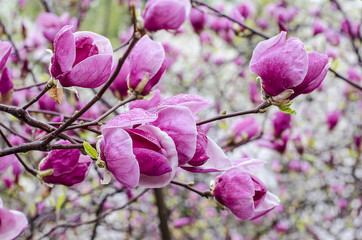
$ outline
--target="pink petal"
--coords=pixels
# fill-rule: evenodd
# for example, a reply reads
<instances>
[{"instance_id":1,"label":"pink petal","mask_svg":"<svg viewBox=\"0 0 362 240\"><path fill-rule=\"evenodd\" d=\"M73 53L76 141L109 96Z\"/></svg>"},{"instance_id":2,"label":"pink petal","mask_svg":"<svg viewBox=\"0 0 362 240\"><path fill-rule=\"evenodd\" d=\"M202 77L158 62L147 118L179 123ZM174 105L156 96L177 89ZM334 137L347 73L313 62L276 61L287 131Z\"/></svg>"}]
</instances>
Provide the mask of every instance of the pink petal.
<instances>
[{"instance_id":1,"label":"pink petal","mask_svg":"<svg viewBox=\"0 0 362 240\"><path fill-rule=\"evenodd\" d=\"M302 83L295 87L293 89L295 93L291 96L290 95L290 99L292 99L296 96L300 94L307 94L311 92L317 88L321 83L324 79L328 71L330 65L329 60L327 55L321 54L314 52L312 52L308 54L308 55L309 60L308 71L306 76Z\"/></svg>"},{"instance_id":2,"label":"pink petal","mask_svg":"<svg viewBox=\"0 0 362 240\"><path fill-rule=\"evenodd\" d=\"M211 100L202 97L197 95L187 94L180 94L167 98L161 102L160 106L170 105L174 105L185 106L189 108L194 115L195 115L200 111L212 104Z\"/></svg>"},{"instance_id":3,"label":"pink petal","mask_svg":"<svg viewBox=\"0 0 362 240\"><path fill-rule=\"evenodd\" d=\"M107 129L114 128L131 128L135 125L143 124L155 121L157 119L157 115L156 113L152 113L139 108L136 108L121 114L112 119L103 127L103 131Z\"/></svg>"},{"instance_id":4,"label":"pink petal","mask_svg":"<svg viewBox=\"0 0 362 240\"><path fill-rule=\"evenodd\" d=\"M246 172L251 173L256 171L262 168L266 163L266 161L264 160L249 158L244 158L237 161L233 162L233 166Z\"/></svg>"},{"instance_id":5,"label":"pink petal","mask_svg":"<svg viewBox=\"0 0 362 240\"><path fill-rule=\"evenodd\" d=\"M112 55L94 55L77 64L71 71L63 76L59 76L58 78L62 86L66 87L75 86L91 88L95 88L100 86L106 82L110 76L112 67L113 57Z\"/></svg>"},{"instance_id":6,"label":"pink petal","mask_svg":"<svg viewBox=\"0 0 362 240\"><path fill-rule=\"evenodd\" d=\"M162 108L158 112L158 117L156 121L151 124L158 127L163 131L164 131L172 138L175 143L178 154L179 165L182 165L186 163L191 160L195 152L196 148L196 144L197 132L194 118L191 112L187 107L179 106L171 106Z\"/></svg>"},{"instance_id":7,"label":"pink petal","mask_svg":"<svg viewBox=\"0 0 362 240\"><path fill-rule=\"evenodd\" d=\"M133 188L137 186L139 182L140 173L138 161L137 161L133 152L132 144L132 140L129 135L126 131L120 128L113 129L107 128L102 131L104 138L104 144L101 150L107 164L109 170L117 180L124 185L129 188Z\"/></svg>"},{"instance_id":8,"label":"pink petal","mask_svg":"<svg viewBox=\"0 0 362 240\"><path fill-rule=\"evenodd\" d=\"M158 91L160 90L153 91L154 95L151 99L147 100L138 100L134 101L129 104L131 110L132 109L137 108L141 108L145 110L151 111L155 111L157 106L159 105L163 98L162 94Z\"/></svg>"},{"instance_id":9,"label":"pink petal","mask_svg":"<svg viewBox=\"0 0 362 240\"><path fill-rule=\"evenodd\" d=\"M142 174L140 176L139 185L144 187L153 188L160 188L165 186L170 183L170 182L174 177L176 173L176 170L178 166L178 160L176 148L174 142L171 137L167 135L164 131L156 127L148 125L143 125L138 128L145 131L146 131L153 135L157 137L162 147L165 149L167 158L171 167L172 171L159 176L150 176Z\"/></svg>"},{"instance_id":10,"label":"pink petal","mask_svg":"<svg viewBox=\"0 0 362 240\"><path fill-rule=\"evenodd\" d=\"M269 192L267 192L265 196L264 201L255 209L255 213L252 219L254 219L263 215L270 211L281 203L278 197L273 194Z\"/></svg>"},{"instance_id":11,"label":"pink petal","mask_svg":"<svg viewBox=\"0 0 362 240\"><path fill-rule=\"evenodd\" d=\"M14 210L9 210L2 208L0 208L0 239L15 239L25 230L28 225L28 222L24 214L18 211Z\"/></svg>"},{"instance_id":12,"label":"pink petal","mask_svg":"<svg viewBox=\"0 0 362 240\"><path fill-rule=\"evenodd\" d=\"M74 62L75 60L76 53L75 48L75 42L74 35L72 31L73 26L69 25L67 25L62 28L56 35L54 39L54 50L55 54L53 57L59 65L60 69L62 73L65 73L71 70ZM52 67L52 75L53 73L53 65ZM53 75L53 77L57 77L55 76Z\"/></svg>"},{"instance_id":13,"label":"pink petal","mask_svg":"<svg viewBox=\"0 0 362 240\"><path fill-rule=\"evenodd\" d=\"M145 34L138 42L132 51L130 55L130 67L129 84L131 88L135 89L147 73L149 78L149 79L153 78L159 71L164 61L165 57L165 52L163 48L161 43L153 41Z\"/></svg>"},{"instance_id":14,"label":"pink petal","mask_svg":"<svg viewBox=\"0 0 362 240\"><path fill-rule=\"evenodd\" d=\"M4 42L0 41L0 72L3 69L10 55L12 48L12 47L11 43L3 41Z\"/></svg>"}]
</instances>

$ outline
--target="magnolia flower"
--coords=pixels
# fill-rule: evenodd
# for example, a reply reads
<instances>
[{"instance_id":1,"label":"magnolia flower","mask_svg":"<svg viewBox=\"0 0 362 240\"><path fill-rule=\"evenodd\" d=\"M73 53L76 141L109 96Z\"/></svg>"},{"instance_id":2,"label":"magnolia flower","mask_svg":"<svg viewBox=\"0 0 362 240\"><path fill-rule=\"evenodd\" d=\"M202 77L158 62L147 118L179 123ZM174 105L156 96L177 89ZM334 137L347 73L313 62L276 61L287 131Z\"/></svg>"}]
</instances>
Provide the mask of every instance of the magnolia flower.
<instances>
[{"instance_id":1,"label":"magnolia flower","mask_svg":"<svg viewBox=\"0 0 362 240\"><path fill-rule=\"evenodd\" d=\"M12 47L11 43L2 41L0 41L0 71L2 71L3 70L8 59L10 55L12 48Z\"/></svg>"},{"instance_id":2,"label":"magnolia flower","mask_svg":"<svg viewBox=\"0 0 362 240\"><path fill-rule=\"evenodd\" d=\"M333 110L335 111L331 111L327 113L327 117L326 122L327 122L329 131L332 131L338 123L341 116L342 116L342 112L338 110Z\"/></svg>"},{"instance_id":3,"label":"magnolia flower","mask_svg":"<svg viewBox=\"0 0 362 240\"><path fill-rule=\"evenodd\" d=\"M129 58L130 58L129 64L130 71L129 75L128 84L129 88L138 93L144 95L148 95L152 88L158 83L161 78L166 67L165 60L165 52L161 44L152 40L145 34L138 42L132 51Z\"/></svg>"},{"instance_id":4,"label":"magnolia flower","mask_svg":"<svg viewBox=\"0 0 362 240\"><path fill-rule=\"evenodd\" d=\"M195 134L193 144L191 139L187 137L187 133L183 134L177 123L168 118L168 111L174 113L178 111L179 120L184 121L189 123L191 113L187 113L187 108L170 109L165 109L166 114L159 119L157 114L148 112L137 108L121 114L107 123L102 130L103 139L100 143L101 159L105 161L109 170L118 181L127 187L132 188L138 185L148 187L158 188L167 185L175 175L178 164L178 154L175 142L168 134L159 127L146 123L151 123L157 120L162 125L162 118L166 117L165 123L170 120L172 125L161 127L170 132L179 134L179 138L186 137L190 142L183 142L187 145L181 147L190 149L191 151L195 151L196 133ZM189 128L192 133L192 126ZM179 113L184 112L184 114Z\"/></svg>"},{"instance_id":5,"label":"magnolia flower","mask_svg":"<svg viewBox=\"0 0 362 240\"><path fill-rule=\"evenodd\" d=\"M52 170L52 173L50 175L43 177L43 181L47 183L56 184L61 184L67 186L71 186L75 184L83 181L86 177L88 173L92 161L89 156L81 155L81 152L77 149L57 149L51 151L46 158L41 161L39 165L39 170L42 171L48 170ZM59 144L70 144L70 141L61 140L56 143Z\"/></svg>"},{"instance_id":6,"label":"magnolia flower","mask_svg":"<svg viewBox=\"0 0 362 240\"><path fill-rule=\"evenodd\" d=\"M286 114L280 111L278 111L274 113L272 117L272 124L274 128L274 136L278 138L281 137L282 133L287 129L291 127L291 116L290 114Z\"/></svg>"},{"instance_id":7,"label":"magnolia flower","mask_svg":"<svg viewBox=\"0 0 362 240\"><path fill-rule=\"evenodd\" d=\"M306 94L311 92L318 87L326 76L329 66L328 58L326 55L313 52L307 53L302 42L297 38L292 38L286 39L286 32L281 32L280 34L270 39L260 42L254 49L249 68L252 73L260 76L265 94L273 97L283 93L287 90L289 92L285 98L290 100L301 94Z\"/></svg>"},{"instance_id":8,"label":"magnolia flower","mask_svg":"<svg viewBox=\"0 0 362 240\"><path fill-rule=\"evenodd\" d=\"M95 33L84 31L73 33L71 30L73 26L67 25L60 30L55 37L54 42L54 54L51 60L51 76L60 81L60 82L63 87L67 87L76 86L88 88L94 88L98 87L106 82L111 74L113 58L113 51L110 41L106 38Z\"/></svg>"},{"instance_id":9,"label":"magnolia flower","mask_svg":"<svg viewBox=\"0 0 362 240\"><path fill-rule=\"evenodd\" d=\"M191 7L190 16L190 21L194 30L196 33L200 33L204 28L206 23L207 17L207 15L203 12L198 9L192 8Z\"/></svg>"},{"instance_id":10,"label":"magnolia flower","mask_svg":"<svg viewBox=\"0 0 362 240\"><path fill-rule=\"evenodd\" d=\"M151 31L155 31L163 29L168 30L177 30L183 23L186 19L190 11L191 7L190 1L186 0L151 0L147 1L145 9L142 15L144 19L144 25L147 30Z\"/></svg>"},{"instance_id":11,"label":"magnolia flower","mask_svg":"<svg viewBox=\"0 0 362 240\"><path fill-rule=\"evenodd\" d=\"M40 13L36 20L36 23L42 32L44 37L51 42L53 42L57 33L65 26L67 25L71 25L76 28L77 22L76 18L70 19L70 15L67 12L63 14L59 17L53 13L43 12L45 13Z\"/></svg>"},{"instance_id":12,"label":"magnolia flower","mask_svg":"<svg viewBox=\"0 0 362 240\"><path fill-rule=\"evenodd\" d=\"M260 127L256 120L254 116L251 116L235 120L232 124L230 129L232 133L233 138L236 142L245 141L249 140L258 134L260 130Z\"/></svg>"},{"instance_id":13,"label":"magnolia flower","mask_svg":"<svg viewBox=\"0 0 362 240\"><path fill-rule=\"evenodd\" d=\"M10 105L12 100L13 90L13 86L14 86L9 74L7 67L5 67L0 75L0 103L2 103Z\"/></svg>"},{"instance_id":14,"label":"magnolia flower","mask_svg":"<svg viewBox=\"0 0 362 240\"><path fill-rule=\"evenodd\" d=\"M223 173L215 179L214 197L219 203L227 207L236 216L242 220L250 220L262 216L271 210L279 204L279 198L267 191L265 185L256 177L249 173L259 168L265 163L264 161L249 159L242 159L238 165L236 165Z\"/></svg>"},{"instance_id":15,"label":"magnolia flower","mask_svg":"<svg viewBox=\"0 0 362 240\"><path fill-rule=\"evenodd\" d=\"M22 234L27 227L28 226L28 222L24 214L23 213L16 210L10 210L3 208L3 203L0 197L0 239L4 240L8 240L15 239L21 234Z\"/></svg>"},{"instance_id":16,"label":"magnolia flower","mask_svg":"<svg viewBox=\"0 0 362 240\"><path fill-rule=\"evenodd\" d=\"M40 13L37 19L36 20L36 24L40 29L42 31L43 35L48 41L53 42L56 34L65 26L67 25L71 25L74 27L78 26L77 25L77 20L76 18L70 19L69 13L65 13L61 16L59 17L53 13L43 12L45 13Z\"/></svg>"}]
</instances>

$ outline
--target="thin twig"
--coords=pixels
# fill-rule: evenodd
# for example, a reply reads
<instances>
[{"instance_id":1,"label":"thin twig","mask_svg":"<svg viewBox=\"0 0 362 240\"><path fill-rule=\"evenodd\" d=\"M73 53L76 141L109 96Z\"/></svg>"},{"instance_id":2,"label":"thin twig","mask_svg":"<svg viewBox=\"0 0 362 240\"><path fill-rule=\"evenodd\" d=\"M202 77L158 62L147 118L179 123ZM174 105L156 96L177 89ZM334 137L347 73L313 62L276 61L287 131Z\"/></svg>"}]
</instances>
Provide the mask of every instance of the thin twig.
<instances>
[{"instance_id":1,"label":"thin twig","mask_svg":"<svg viewBox=\"0 0 362 240\"><path fill-rule=\"evenodd\" d=\"M191 191L196 193L202 197L208 198L213 196L210 191L208 191L202 192L194 188L193 188L188 184L183 183L173 180L172 179L171 183L176 185L181 186Z\"/></svg>"},{"instance_id":2,"label":"thin twig","mask_svg":"<svg viewBox=\"0 0 362 240\"><path fill-rule=\"evenodd\" d=\"M264 110L270 106L271 106L271 104L270 102L266 100L256 107L254 109L237 112L233 113L220 115L209 119L197 122L196 125L202 125L211 122L228 118L239 116L256 113L260 113L264 112Z\"/></svg>"},{"instance_id":3,"label":"thin twig","mask_svg":"<svg viewBox=\"0 0 362 240\"><path fill-rule=\"evenodd\" d=\"M36 102L49 90L53 87L53 84L47 84L44 88L37 96L24 106L23 105L22 109L25 110L30 107L30 106Z\"/></svg>"}]
</instances>

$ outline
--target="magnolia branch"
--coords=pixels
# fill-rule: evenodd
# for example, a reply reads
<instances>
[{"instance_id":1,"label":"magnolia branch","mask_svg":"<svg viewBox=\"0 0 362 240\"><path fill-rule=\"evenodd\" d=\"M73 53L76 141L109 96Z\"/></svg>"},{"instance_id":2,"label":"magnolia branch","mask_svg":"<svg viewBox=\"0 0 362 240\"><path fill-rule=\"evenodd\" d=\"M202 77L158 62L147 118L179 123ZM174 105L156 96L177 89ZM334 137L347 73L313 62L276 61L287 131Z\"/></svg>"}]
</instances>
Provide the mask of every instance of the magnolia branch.
<instances>
[{"instance_id":1,"label":"magnolia branch","mask_svg":"<svg viewBox=\"0 0 362 240\"><path fill-rule=\"evenodd\" d=\"M270 101L266 100L259 105L253 109L249 110L242 111L228 114L223 114L209 119L197 122L196 125L198 126L215 121L216 121L228 118L239 116L250 114L262 113L265 112L265 109L272 105L271 104Z\"/></svg>"}]
</instances>

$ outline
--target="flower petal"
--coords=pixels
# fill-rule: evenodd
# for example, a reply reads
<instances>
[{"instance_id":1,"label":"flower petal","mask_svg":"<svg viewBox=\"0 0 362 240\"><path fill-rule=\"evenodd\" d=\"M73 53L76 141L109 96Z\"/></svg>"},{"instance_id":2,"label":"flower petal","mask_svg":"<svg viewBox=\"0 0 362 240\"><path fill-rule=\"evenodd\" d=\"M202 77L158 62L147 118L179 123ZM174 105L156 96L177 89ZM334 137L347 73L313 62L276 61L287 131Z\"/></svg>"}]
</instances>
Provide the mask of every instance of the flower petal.
<instances>
[{"instance_id":1,"label":"flower petal","mask_svg":"<svg viewBox=\"0 0 362 240\"><path fill-rule=\"evenodd\" d=\"M197 131L194 118L191 112L187 107L179 106L170 106L159 109L158 113L158 117L156 121L151 124L158 127L163 131L164 131L172 138L175 143L178 154L179 165L182 165L186 163L191 160L195 152L196 148Z\"/></svg>"},{"instance_id":2,"label":"flower petal","mask_svg":"<svg viewBox=\"0 0 362 240\"><path fill-rule=\"evenodd\" d=\"M75 42L74 35L72 31L73 26L69 25L66 25L57 33L54 39L54 50L55 54L53 57L56 61L57 62L62 73L64 73L70 71L75 60L76 55L75 46ZM53 77L57 77L58 75L59 74L54 72L57 66L53 65L52 66L51 70Z\"/></svg>"},{"instance_id":3,"label":"flower petal","mask_svg":"<svg viewBox=\"0 0 362 240\"><path fill-rule=\"evenodd\" d=\"M107 129L114 128L131 128L135 125L143 124L155 121L157 119L157 115L156 113L152 113L139 108L135 108L128 111L120 114L114 118L109 121L103 128L103 131Z\"/></svg>"},{"instance_id":4,"label":"flower petal","mask_svg":"<svg viewBox=\"0 0 362 240\"><path fill-rule=\"evenodd\" d=\"M197 95L189 94L180 94L167 98L161 102L160 106L170 105L174 105L185 106L189 108L194 115L195 115L200 111L212 104L211 100L202 97Z\"/></svg>"},{"instance_id":5,"label":"flower petal","mask_svg":"<svg viewBox=\"0 0 362 240\"><path fill-rule=\"evenodd\" d=\"M153 188L160 188L165 186L170 183L170 181L174 178L178 164L178 160L176 148L173 139L166 133L157 127L152 126L148 125L143 125L138 128L139 129L146 131L156 137L159 141L162 147L166 152L166 157L168 160L171 167L172 171L159 176L150 176L142 174L140 176L139 185L144 187Z\"/></svg>"},{"instance_id":6,"label":"flower petal","mask_svg":"<svg viewBox=\"0 0 362 240\"><path fill-rule=\"evenodd\" d=\"M120 128L113 129L107 128L102 131L104 138L104 146L101 145L101 150L107 164L109 170L117 180L124 185L129 188L133 188L137 186L139 182L140 173L138 161L136 159L133 153L132 140L128 133L124 130Z\"/></svg>"}]
</instances>

